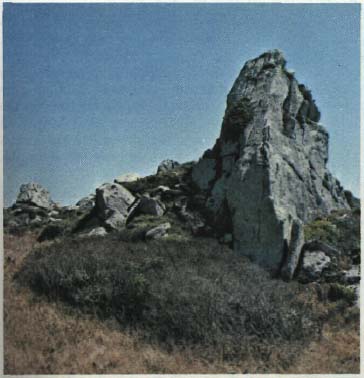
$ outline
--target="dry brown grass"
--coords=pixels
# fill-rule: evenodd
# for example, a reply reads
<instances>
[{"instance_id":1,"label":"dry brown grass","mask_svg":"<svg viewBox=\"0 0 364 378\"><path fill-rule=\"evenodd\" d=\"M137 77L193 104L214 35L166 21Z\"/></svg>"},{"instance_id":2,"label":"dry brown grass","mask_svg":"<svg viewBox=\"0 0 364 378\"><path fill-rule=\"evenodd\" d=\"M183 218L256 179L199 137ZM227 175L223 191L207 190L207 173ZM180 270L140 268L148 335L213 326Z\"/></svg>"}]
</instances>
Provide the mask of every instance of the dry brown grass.
<instances>
[{"instance_id":1,"label":"dry brown grass","mask_svg":"<svg viewBox=\"0 0 364 378\"><path fill-rule=\"evenodd\" d=\"M351 322L348 324L343 324L342 319L335 318L335 321L331 321L330 324L325 324L323 331L321 340L312 342L309 347L305 349L295 362L287 371L287 373L298 374L359 374L360 358L359 350L360 346L360 327L358 322Z\"/></svg>"},{"instance_id":2,"label":"dry brown grass","mask_svg":"<svg viewBox=\"0 0 364 378\"><path fill-rule=\"evenodd\" d=\"M358 326L353 323L341 324L338 328L331 324L325 326L322 340L314 342L299 355L294 364L290 366L266 364L263 360L258 361L252 357L233 365L226 362L202 358L201 350L172 348L168 352L159 346L144 343L138 335L119 331L112 322L102 322L95 317L76 312L59 303L49 303L38 297L28 289L17 287L12 277L19 268L24 258L37 243L33 235L27 234L21 237L5 235L4 306L4 330L5 374L62 374L135 373L146 374L158 373L162 374L203 373L289 373L359 373L359 335ZM270 361L274 361L275 357L270 355ZM283 361L277 356L276 361Z\"/></svg>"}]
</instances>

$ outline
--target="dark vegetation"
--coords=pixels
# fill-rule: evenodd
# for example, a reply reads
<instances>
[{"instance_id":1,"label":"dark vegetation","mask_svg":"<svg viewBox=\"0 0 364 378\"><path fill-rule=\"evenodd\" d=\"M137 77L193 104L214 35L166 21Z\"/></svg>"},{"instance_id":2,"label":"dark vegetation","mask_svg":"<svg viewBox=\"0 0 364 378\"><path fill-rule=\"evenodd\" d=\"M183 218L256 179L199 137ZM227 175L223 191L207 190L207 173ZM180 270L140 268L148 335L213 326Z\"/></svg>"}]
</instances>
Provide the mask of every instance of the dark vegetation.
<instances>
[{"instance_id":1,"label":"dark vegetation","mask_svg":"<svg viewBox=\"0 0 364 378\"><path fill-rule=\"evenodd\" d=\"M101 318L116 317L122 326L141 329L147 339L161 342L165 345L200 344L223 349L224 359L241 358L252 344L269 343L270 347L284 343L304 342L317 336L321 328L320 315L304 295L304 288L295 282L288 284L278 280L272 280L266 272L212 239L188 241L165 240L148 243L127 243L120 241L120 236L109 236L105 238L70 239L34 250L26 259L22 269L17 276L21 283L28 285L51 300L60 299L87 312L97 313Z\"/></svg>"},{"instance_id":2,"label":"dark vegetation","mask_svg":"<svg viewBox=\"0 0 364 378\"><path fill-rule=\"evenodd\" d=\"M242 133L247 124L252 120L254 113L253 113L249 99L243 97L238 103L225 114L222 127L222 135L221 135L224 140L237 141Z\"/></svg>"}]
</instances>

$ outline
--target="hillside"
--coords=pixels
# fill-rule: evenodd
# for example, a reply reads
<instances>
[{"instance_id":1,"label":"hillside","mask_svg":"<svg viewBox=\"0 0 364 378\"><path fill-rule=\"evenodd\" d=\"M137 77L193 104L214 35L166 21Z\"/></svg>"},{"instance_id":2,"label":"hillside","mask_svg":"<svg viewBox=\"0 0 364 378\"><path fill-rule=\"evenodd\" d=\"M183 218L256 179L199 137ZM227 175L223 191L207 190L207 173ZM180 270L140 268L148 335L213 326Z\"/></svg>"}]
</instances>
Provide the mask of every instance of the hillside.
<instances>
[{"instance_id":1,"label":"hillside","mask_svg":"<svg viewBox=\"0 0 364 378\"><path fill-rule=\"evenodd\" d=\"M52 201L50 193L38 183L22 184L16 202L4 211L5 253L5 368L8 373L211 373L359 373L360 202L328 172L328 131L319 123L320 113L310 91L296 80L280 51L274 49L246 63L230 91L219 137L211 150L207 150L197 162L180 163L170 160L162 161L154 175L143 177L133 174L122 175L71 206L63 206ZM82 346L86 349L72 362L62 363ZM42 329L29 318L35 313Z\"/></svg>"}]
</instances>

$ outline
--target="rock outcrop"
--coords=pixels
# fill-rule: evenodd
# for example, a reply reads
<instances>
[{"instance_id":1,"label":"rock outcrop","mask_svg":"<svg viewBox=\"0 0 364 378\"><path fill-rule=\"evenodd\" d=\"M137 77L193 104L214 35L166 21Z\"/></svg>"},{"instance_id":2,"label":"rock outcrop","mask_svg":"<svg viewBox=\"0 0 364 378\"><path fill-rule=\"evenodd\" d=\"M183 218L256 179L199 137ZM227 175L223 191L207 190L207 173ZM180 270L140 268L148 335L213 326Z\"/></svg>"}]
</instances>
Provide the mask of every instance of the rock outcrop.
<instances>
[{"instance_id":1,"label":"rock outcrop","mask_svg":"<svg viewBox=\"0 0 364 378\"><path fill-rule=\"evenodd\" d=\"M180 164L176 161L168 159L164 160L158 165L157 171L157 175L158 174L172 170L179 166Z\"/></svg>"},{"instance_id":2,"label":"rock outcrop","mask_svg":"<svg viewBox=\"0 0 364 378\"><path fill-rule=\"evenodd\" d=\"M52 205L52 201L51 201L49 192L44 187L36 183L32 182L25 184L21 185L19 193L17 197L16 204L22 204L33 205L42 208L48 209Z\"/></svg>"},{"instance_id":3,"label":"rock outcrop","mask_svg":"<svg viewBox=\"0 0 364 378\"><path fill-rule=\"evenodd\" d=\"M114 183L112 184L106 183L96 189L96 200L95 207L97 215L104 223L105 227L112 229L121 229L125 224L129 213L129 209L135 200L135 198L129 191L119 184Z\"/></svg>"},{"instance_id":4,"label":"rock outcrop","mask_svg":"<svg viewBox=\"0 0 364 378\"><path fill-rule=\"evenodd\" d=\"M350 208L348 197L337 179L332 176L326 167L328 159L328 131L319 123L320 113L310 92L304 85L298 83L292 73L285 68L286 62L281 51L273 50L247 62L240 73L227 97L227 104L220 135L214 147L206 152L193 169L192 176L195 183L207 196L206 205L209 211L212 222L219 226L222 233L232 232L234 248L271 270L278 271L285 263L289 265L289 276L293 275L303 241L291 227L296 224L305 223L320 215L326 215L333 210ZM291 242L292 235L296 235L298 242ZM223 225L224 219L232 221ZM294 250L287 251L291 245ZM288 263L287 256L292 260Z\"/></svg>"},{"instance_id":5,"label":"rock outcrop","mask_svg":"<svg viewBox=\"0 0 364 378\"><path fill-rule=\"evenodd\" d=\"M128 182L133 182L138 180L142 177L139 174L135 173L127 173L117 177L114 181L115 183L122 184Z\"/></svg>"},{"instance_id":6,"label":"rock outcrop","mask_svg":"<svg viewBox=\"0 0 364 378\"><path fill-rule=\"evenodd\" d=\"M91 210L95 205L95 194L91 194L83 198L76 203L76 207L77 205L79 209L84 210Z\"/></svg>"}]
</instances>

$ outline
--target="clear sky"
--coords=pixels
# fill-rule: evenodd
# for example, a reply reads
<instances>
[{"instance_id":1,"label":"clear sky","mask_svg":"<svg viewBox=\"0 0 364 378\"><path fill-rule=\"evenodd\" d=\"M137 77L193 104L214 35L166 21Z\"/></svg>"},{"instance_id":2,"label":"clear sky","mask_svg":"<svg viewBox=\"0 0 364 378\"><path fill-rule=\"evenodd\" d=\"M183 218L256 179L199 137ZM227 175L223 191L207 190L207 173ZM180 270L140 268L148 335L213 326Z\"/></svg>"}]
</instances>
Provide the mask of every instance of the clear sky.
<instances>
[{"instance_id":1,"label":"clear sky","mask_svg":"<svg viewBox=\"0 0 364 378\"><path fill-rule=\"evenodd\" d=\"M288 68L296 70L296 78L310 88L322 114L321 121L330 132L330 150L329 167L345 187L359 195L359 128L360 86L359 79L360 57L359 44L360 4L92 4L5 4L3 16L4 92L4 194L5 206L13 203L21 183L36 181L48 188L54 200L67 205L94 191L97 186L127 172L136 172L144 175L154 173L160 160L171 158L181 162L198 159L205 149L212 147L219 133L227 94L245 61L273 48L280 48L285 54Z\"/></svg>"}]
</instances>

